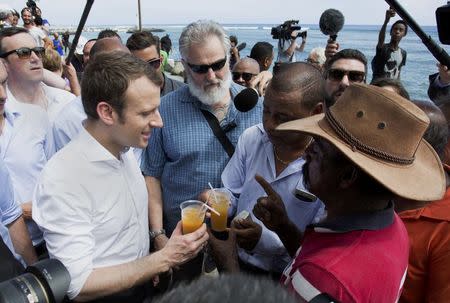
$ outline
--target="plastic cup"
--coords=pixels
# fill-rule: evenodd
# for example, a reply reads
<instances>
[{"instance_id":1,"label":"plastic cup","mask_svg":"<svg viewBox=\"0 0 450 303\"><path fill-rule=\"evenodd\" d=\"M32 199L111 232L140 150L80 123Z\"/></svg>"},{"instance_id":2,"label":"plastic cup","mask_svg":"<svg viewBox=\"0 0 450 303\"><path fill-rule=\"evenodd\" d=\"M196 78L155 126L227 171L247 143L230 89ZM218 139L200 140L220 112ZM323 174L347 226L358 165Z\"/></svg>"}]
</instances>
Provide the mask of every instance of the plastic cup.
<instances>
[{"instance_id":1,"label":"plastic cup","mask_svg":"<svg viewBox=\"0 0 450 303\"><path fill-rule=\"evenodd\" d=\"M206 207L204 207L204 203L200 201L196 200L188 200L180 204L181 211L182 223L183 234L187 234L195 231L200 228L204 221L206 211Z\"/></svg>"},{"instance_id":2,"label":"plastic cup","mask_svg":"<svg viewBox=\"0 0 450 303\"><path fill-rule=\"evenodd\" d=\"M211 207L215 209L221 215L219 216L213 212L211 212L211 227L213 231L220 232L226 231L227 226L228 210L230 202L230 196L229 192L223 189L214 189L214 193L211 193L209 200ZM215 197L214 195L215 192Z\"/></svg>"}]
</instances>

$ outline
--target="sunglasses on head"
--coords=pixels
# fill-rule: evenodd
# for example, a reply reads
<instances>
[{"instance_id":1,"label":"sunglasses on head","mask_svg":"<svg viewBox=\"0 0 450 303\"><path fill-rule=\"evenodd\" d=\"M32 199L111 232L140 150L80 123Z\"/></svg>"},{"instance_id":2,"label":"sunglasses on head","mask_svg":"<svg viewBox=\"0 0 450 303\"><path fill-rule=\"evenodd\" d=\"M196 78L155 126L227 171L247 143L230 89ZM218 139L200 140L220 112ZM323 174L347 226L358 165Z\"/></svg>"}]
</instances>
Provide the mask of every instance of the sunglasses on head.
<instances>
[{"instance_id":1,"label":"sunglasses on head","mask_svg":"<svg viewBox=\"0 0 450 303\"><path fill-rule=\"evenodd\" d=\"M152 59L146 62L151 66L151 67L155 69L159 69L159 68L161 64L161 59L159 58L154 58L156 59Z\"/></svg>"},{"instance_id":2,"label":"sunglasses on head","mask_svg":"<svg viewBox=\"0 0 450 303\"><path fill-rule=\"evenodd\" d=\"M16 53L20 59L29 59L33 51L40 59L44 54L45 52L45 47L35 47L33 48L24 47L17 49L13 50L0 54L0 58L5 58L14 53Z\"/></svg>"},{"instance_id":3,"label":"sunglasses on head","mask_svg":"<svg viewBox=\"0 0 450 303\"><path fill-rule=\"evenodd\" d=\"M187 63L187 64L193 72L201 74L203 74L207 73L210 68L214 71L220 70L221 69L225 66L227 59L227 57L224 58L209 65L198 65Z\"/></svg>"},{"instance_id":4,"label":"sunglasses on head","mask_svg":"<svg viewBox=\"0 0 450 303\"><path fill-rule=\"evenodd\" d=\"M244 81L250 81L255 74L249 73L243 72L245 73L236 72L232 72L233 80L235 80L235 81L241 78L241 76Z\"/></svg>"},{"instance_id":5,"label":"sunglasses on head","mask_svg":"<svg viewBox=\"0 0 450 303\"><path fill-rule=\"evenodd\" d=\"M345 75L347 75L350 82L356 82L360 83L364 81L365 79L365 73L360 71L350 71L338 69L330 69L328 72L328 78L329 78L334 81L341 81Z\"/></svg>"}]
</instances>

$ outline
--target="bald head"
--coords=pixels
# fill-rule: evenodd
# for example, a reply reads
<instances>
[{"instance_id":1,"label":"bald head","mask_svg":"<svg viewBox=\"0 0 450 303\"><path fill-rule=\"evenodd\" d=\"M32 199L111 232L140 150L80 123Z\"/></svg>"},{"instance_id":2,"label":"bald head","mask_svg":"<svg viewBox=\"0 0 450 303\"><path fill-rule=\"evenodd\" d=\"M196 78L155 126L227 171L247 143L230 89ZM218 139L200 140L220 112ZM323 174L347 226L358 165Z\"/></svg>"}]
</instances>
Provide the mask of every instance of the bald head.
<instances>
[{"instance_id":1,"label":"bald head","mask_svg":"<svg viewBox=\"0 0 450 303\"><path fill-rule=\"evenodd\" d=\"M435 150L442 160L444 154L444 150L447 143L448 137L448 131L447 120L444 115L442 111L433 103L429 101L413 100L412 102L421 109L422 109L429 118L430 119L430 123L423 137Z\"/></svg>"},{"instance_id":2,"label":"bald head","mask_svg":"<svg viewBox=\"0 0 450 303\"><path fill-rule=\"evenodd\" d=\"M302 103L307 109L313 109L319 102L323 102L323 95L321 87L322 75L318 68L310 64L302 62L295 62L297 63L281 64L269 84L266 90L266 94L278 94L282 93L287 94L294 92L300 92L301 97L298 101Z\"/></svg>"},{"instance_id":3,"label":"bald head","mask_svg":"<svg viewBox=\"0 0 450 303\"><path fill-rule=\"evenodd\" d=\"M92 48L90 52L90 54L91 60L96 54L100 53L105 52L122 51L123 52L130 53L129 49L124 45L122 43L119 39L113 38L103 38L101 39L96 41Z\"/></svg>"},{"instance_id":4,"label":"bald head","mask_svg":"<svg viewBox=\"0 0 450 303\"><path fill-rule=\"evenodd\" d=\"M247 87L250 86L250 81L260 72L260 68L258 62L255 60L251 58L244 58L240 60L234 65L232 72L233 76L233 81L236 83Z\"/></svg>"}]
</instances>

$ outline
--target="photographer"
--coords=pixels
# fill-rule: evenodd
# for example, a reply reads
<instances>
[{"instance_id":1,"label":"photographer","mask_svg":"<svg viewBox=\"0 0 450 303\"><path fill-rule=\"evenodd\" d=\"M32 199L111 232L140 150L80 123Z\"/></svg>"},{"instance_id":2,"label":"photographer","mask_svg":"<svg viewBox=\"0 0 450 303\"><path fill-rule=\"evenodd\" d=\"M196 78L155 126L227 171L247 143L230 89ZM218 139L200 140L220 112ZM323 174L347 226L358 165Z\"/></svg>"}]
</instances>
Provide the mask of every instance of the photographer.
<instances>
[{"instance_id":1,"label":"photographer","mask_svg":"<svg viewBox=\"0 0 450 303\"><path fill-rule=\"evenodd\" d=\"M300 30L293 30L290 35L288 40L286 37L279 39L278 48L278 58L277 62L297 62L295 54L296 51L303 52L306 43L307 31L300 33ZM297 43L297 39L299 36L303 39L300 45Z\"/></svg>"}]
</instances>

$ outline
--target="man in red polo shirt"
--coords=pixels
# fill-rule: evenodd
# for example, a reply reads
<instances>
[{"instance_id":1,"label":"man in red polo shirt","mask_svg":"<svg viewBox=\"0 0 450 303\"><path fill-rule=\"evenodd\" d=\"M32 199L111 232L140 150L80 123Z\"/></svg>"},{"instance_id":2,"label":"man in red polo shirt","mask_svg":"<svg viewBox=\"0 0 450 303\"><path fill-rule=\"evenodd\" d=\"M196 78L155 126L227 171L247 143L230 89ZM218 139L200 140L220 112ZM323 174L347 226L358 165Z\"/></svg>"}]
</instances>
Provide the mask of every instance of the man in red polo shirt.
<instances>
[{"instance_id":1,"label":"man in red polo shirt","mask_svg":"<svg viewBox=\"0 0 450 303\"><path fill-rule=\"evenodd\" d=\"M428 117L409 101L395 93L376 87L363 84L354 84L349 86L335 104L326 113L282 124L276 130L311 134L315 139L305 152L306 163L303 167L303 178L306 188L324 202L327 212L326 218L318 224L312 225L303 233L299 232L289 220L281 198L264 179L259 176L255 177L267 193L267 197L260 197L253 210L256 217L264 223L267 228L275 231L294 260L285 270L281 282L295 293L303 303L323 297L328 302L396 302L400 295L407 269L409 244L407 232L399 217L395 214L392 201L396 196L425 201L440 199L446 190L443 170L436 152L422 138L429 123ZM236 262L227 260L226 269L236 270ZM234 232L232 228L227 247L233 247ZM211 242L215 252L221 243L212 237Z\"/></svg>"}]
</instances>

